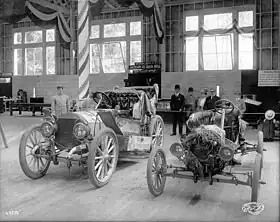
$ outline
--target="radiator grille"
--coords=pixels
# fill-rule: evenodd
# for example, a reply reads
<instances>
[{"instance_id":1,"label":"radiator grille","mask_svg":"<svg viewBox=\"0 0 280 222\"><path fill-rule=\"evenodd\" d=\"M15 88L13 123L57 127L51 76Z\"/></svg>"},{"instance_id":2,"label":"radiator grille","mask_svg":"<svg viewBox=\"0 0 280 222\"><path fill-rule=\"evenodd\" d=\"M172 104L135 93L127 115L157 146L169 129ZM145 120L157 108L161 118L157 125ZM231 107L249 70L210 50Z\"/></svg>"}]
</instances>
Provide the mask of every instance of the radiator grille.
<instances>
[{"instance_id":1,"label":"radiator grille","mask_svg":"<svg viewBox=\"0 0 280 222\"><path fill-rule=\"evenodd\" d=\"M80 144L80 142L74 137L73 132L73 128L76 123L77 123L78 119L72 118L62 118L57 120L57 124L58 128L56 133L55 136L55 140L57 148L61 150L67 149L71 149L71 148Z\"/></svg>"}]
</instances>

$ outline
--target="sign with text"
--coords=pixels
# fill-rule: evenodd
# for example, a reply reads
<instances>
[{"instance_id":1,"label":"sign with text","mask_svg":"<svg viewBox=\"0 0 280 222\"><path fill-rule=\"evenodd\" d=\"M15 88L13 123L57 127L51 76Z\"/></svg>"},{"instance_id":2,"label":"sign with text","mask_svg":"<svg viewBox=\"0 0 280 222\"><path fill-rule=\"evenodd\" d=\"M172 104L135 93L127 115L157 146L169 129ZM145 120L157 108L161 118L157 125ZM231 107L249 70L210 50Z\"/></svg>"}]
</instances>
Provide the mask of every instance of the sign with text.
<instances>
[{"instance_id":1,"label":"sign with text","mask_svg":"<svg viewBox=\"0 0 280 222\"><path fill-rule=\"evenodd\" d=\"M280 70L259 70L258 73L258 86L261 87L279 87L280 85Z\"/></svg>"},{"instance_id":2,"label":"sign with text","mask_svg":"<svg viewBox=\"0 0 280 222\"><path fill-rule=\"evenodd\" d=\"M129 70L140 70L142 69L147 70L160 69L161 67L161 65L159 64L151 64L145 63L147 64L139 64L131 65L129 66Z\"/></svg>"}]
</instances>

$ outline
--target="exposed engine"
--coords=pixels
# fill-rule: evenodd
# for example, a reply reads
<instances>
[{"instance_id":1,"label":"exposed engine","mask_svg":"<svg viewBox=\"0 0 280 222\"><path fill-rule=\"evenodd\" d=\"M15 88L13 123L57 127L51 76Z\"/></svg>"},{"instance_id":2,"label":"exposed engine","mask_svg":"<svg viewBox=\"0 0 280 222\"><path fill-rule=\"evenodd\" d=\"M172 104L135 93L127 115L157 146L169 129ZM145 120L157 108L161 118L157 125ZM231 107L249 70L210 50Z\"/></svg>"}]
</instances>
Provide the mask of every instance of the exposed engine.
<instances>
[{"instance_id":1,"label":"exposed engine","mask_svg":"<svg viewBox=\"0 0 280 222\"><path fill-rule=\"evenodd\" d=\"M196 175L200 177L206 177L211 174L212 176L222 171L227 164L232 160L234 153L230 147L225 145L225 131L215 125L202 125L195 129L189 134L183 138L181 140L183 146L185 151L184 162L187 167Z\"/></svg>"}]
</instances>

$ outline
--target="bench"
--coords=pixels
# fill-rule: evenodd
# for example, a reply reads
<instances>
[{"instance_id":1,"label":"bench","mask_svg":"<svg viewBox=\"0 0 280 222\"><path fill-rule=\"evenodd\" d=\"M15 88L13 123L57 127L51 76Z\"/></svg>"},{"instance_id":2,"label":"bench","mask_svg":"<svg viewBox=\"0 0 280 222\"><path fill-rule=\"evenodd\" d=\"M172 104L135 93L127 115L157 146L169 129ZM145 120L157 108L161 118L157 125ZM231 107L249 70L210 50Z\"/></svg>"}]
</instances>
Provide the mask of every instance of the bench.
<instances>
[{"instance_id":1,"label":"bench","mask_svg":"<svg viewBox=\"0 0 280 222\"><path fill-rule=\"evenodd\" d=\"M43 110L41 110L45 107L51 107L51 104L41 103L16 103L10 102L9 106L10 116L13 116L13 108L18 108L19 114L20 116L22 113L23 108L31 109L32 113L32 116L35 116L35 111L37 106L38 107L40 108L41 115L43 115Z\"/></svg>"}]
</instances>

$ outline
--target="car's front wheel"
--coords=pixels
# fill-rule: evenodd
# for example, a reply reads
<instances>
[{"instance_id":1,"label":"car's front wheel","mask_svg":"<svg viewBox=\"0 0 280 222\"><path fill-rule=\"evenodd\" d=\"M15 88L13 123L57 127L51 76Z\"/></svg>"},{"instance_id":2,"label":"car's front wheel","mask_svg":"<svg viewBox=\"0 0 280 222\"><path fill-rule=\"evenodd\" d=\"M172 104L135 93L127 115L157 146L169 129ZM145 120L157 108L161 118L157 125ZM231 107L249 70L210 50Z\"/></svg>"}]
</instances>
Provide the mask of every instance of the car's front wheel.
<instances>
[{"instance_id":1,"label":"car's front wheel","mask_svg":"<svg viewBox=\"0 0 280 222\"><path fill-rule=\"evenodd\" d=\"M106 128L97 135L94 140L89 149L88 166L88 175L91 182L96 188L102 187L108 183L112 176L116 168L118 160L119 150L119 145L117 137L114 131L110 128Z\"/></svg>"},{"instance_id":2,"label":"car's front wheel","mask_svg":"<svg viewBox=\"0 0 280 222\"><path fill-rule=\"evenodd\" d=\"M43 177L46 173L47 172L50 165L51 160L49 159L44 158L40 156L41 152L40 146L45 140L41 133L40 126L41 125L34 125L25 131L22 136L19 146L19 159L20 165L23 171L26 176L32 179L37 179Z\"/></svg>"}]
</instances>

